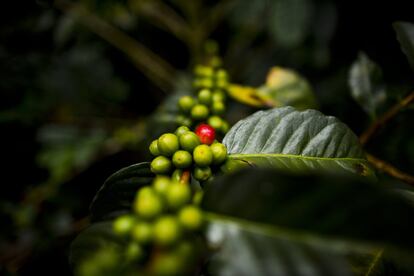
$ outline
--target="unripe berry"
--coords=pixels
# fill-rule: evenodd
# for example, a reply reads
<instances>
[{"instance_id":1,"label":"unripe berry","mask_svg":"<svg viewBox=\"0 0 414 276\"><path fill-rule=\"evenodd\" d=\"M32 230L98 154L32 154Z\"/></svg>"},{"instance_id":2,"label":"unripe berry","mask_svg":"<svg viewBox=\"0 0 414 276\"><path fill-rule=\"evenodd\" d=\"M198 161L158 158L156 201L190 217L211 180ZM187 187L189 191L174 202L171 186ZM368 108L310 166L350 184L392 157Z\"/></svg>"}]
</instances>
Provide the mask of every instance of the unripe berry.
<instances>
[{"instance_id":1,"label":"unripe berry","mask_svg":"<svg viewBox=\"0 0 414 276\"><path fill-rule=\"evenodd\" d=\"M198 100L200 104L202 104L207 105L207 106L211 104L212 100L212 94L210 90L208 89L202 89L198 94Z\"/></svg>"},{"instance_id":2,"label":"unripe berry","mask_svg":"<svg viewBox=\"0 0 414 276\"><path fill-rule=\"evenodd\" d=\"M179 99L178 103L180 110L184 112L184 113L188 113L192 110L191 109L195 104L195 100L190 96L184 96Z\"/></svg>"},{"instance_id":3,"label":"unripe berry","mask_svg":"<svg viewBox=\"0 0 414 276\"><path fill-rule=\"evenodd\" d=\"M208 121L207 121L209 125L215 129L216 130L220 130L222 126L223 120L218 116L212 116L210 117L209 117Z\"/></svg>"},{"instance_id":4,"label":"unripe berry","mask_svg":"<svg viewBox=\"0 0 414 276\"><path fill-rule=\"evenodd\" d=\"M165 176L156 176L153 182L153 187L156 192L164 196L171 182L169 177Z\"/></svg>"},{"instance_id":5,"label":"unripe berry","mask_svg":"<svg viewBox=\"0 0 414 276\"><path fill-rule=\"evenodd\" d=\"M135 221L135 220L134 216L130 215L123 215L116 218L113 224L113 229L115 233L121 235L128 235L134 225Z\"/></svg>"},{"instance_id":6,"label":"unripe berry","mask_svg":"<svg viewBox=\"0 0 414 276\"><path fill-rule=\"evenodd\" d=\"M194 178L199 181L204 181L208 180L212 175L212 172L210 167L195 167L193 173Z\"/></svg>"},{"instance_id":7,"label":"unripe berry","mask_svg":"<svg viewBox=\"0 0 414 276\"><path fill-rule=\"evenodd\" d=\"M201 143L209 145L213 143L215 139L215 131L213 127L207 124L201 124L196 128L195 132L196 134L199 138Z\"/></svg>"},{"instance_id":8,"label":"unripe berry","mask_svg":"<svg viewBox=\"0 0 414 276\"><path fill-rule=\"evenodd\" d=\"M152 262L151 262L149 271L148 275L155 276L173 276L188 275L184 272L187 268L188 264L187 260L178 254L175 254L169 251L167 252L163 252L157 255L156 259Z\"/></svg>"},{"instance_id":9,"label":"unripe berry","mask_svg":"<svg viewBox=\"0 0 414 276\"><path fill-rule=\"evenodd\" d=\"M202 213L199 208L196 207L192 205L190 205L181 209L178 216L179 220L179 221L183 227L189 230L197 230L202 226L203 222L203 217Z\"/></svg>"},{"instance_id":10,"label":"unripe berry","mask_svg":"<svg viewBox=\"0 0 414 276\"><path fill-rule=\"evenodd\" d=\"M195 120L203 120L207 118L209 114L209 110L207 106L202 104L198 104L194 106L191 111L191 117Z\"/></svg>"},{"instance_id":11,"label":"unripe berry","mask_svg":"<svg viewBox=\"0 0 414 276\"><path fill-rule=\"evenodd\" d=\"M219 71L218 69L215 75L216 79L223 79L228 80L228 75L227 71L223 69L219 69Z\"/></svg>"},{"instance_id":12,"label":"unripe berry","mask_svg":"<svg viewBox=\"0 0 414 276\"><path fill-rule=\"evenodd\" d=\"M210 146L213 156L213 164L215 165L219 165L223 163L226 160L227 156L227 149L225 145L221 143L215 143Z\"/></svg>"},{"instance_id":13,"label":"unripe berry","mask_svg":"<svg viewBox=\"0 0 414 276\"><path fill-rule=\"evenodd\" d=\"M154 240L156 244L163 246L167 246L171 245L179 240L181 236L182 232L180 225L177 219L173 216L163 216L158 219L154 224L153 232L154 236Z\"/></svg>"},{"instance_id":14,"label":"unripe berry","mask_svg":"<svg viewBox=\"0 0 414 276\"><path fill-rule=\"evenodd\" d=\"M200 86L206 88L212 88L214 84L213 81L214 80L210 77L206 77L201 79L200 80Z\"/></svg>"},{"instance_id":15,"label":"unripe berry","mask_svg":"<svg viewBox=\"0 0 414 276\"><path fill-rule=\"evenodd\" d=\"M197 65L195 69L195 74L199 76L208 77L214 76L213 75L214 72L212 67L201 65Z\"/></svg>"},{"instance_id":16,"label":"unripe berry","mask_svg":"<svg viewBox=\"0 0 414 276\"><path fill-rule=\"evenodd\" d=\"M133 242L134 243L129 243L126 249L125 255L127 260L130 261L135 261L139 260L144 257L144 251L141 246L137 243Z\"/></svg>"},{"instance_id":17,"label":"unripe berry","mask_svg":"<svg viewBox=\"0 0 414 276\"><path fill-rule=\"evenodd\" d=\"M161 214L163 209L162 202L160 198L154 192L152 195L150 194L143 196L138 195L134 202L134 209L137 214L146 219L151 219Z\"/></svg>"},{"instance_id":18,"label":"unripe berry","mask_svg":"<svg viewBox=\"0 0 414 276\"><path fill-rule=\"evenodd\" d=\"M224 102L226 98L226 95L224 91L219 89L218 89L214 90L214 91L212 95L212 98L213 102L219 102L217 101Z\"/></svg>"},{"instance_id":19,"label":"unripe berry","mask_svg":"<svg viewBox=\"0 0 414 276\"><path fill-rule=\"evenodd\" d=\"M216 82L216 86L219 88L223 88L221 89L227 88L228 84L228 81L225 79L219 79Z\"/></svg>"},{"instance_id":20,"label":"unripe berry","mask_svg":"<svg viewBox=\"0 0 414 276\"><path fill-rule=\"evenodd\" d=\"M216 115L220 115L224 113L225 111L225 106L223 102L221 101L213 101L211 108L211 112Z\"/></svg>"},{"instance_id":21,"label":"unripe berry","mask_svg":"<svg viewBox=\"0 0 414 276\"><path fill-rule=\"evenodd\" d=\"M159 157L154 158L150 165L151 167L151 171L156 174L166 174L170 172L172 167L172 163L167 157L161 156L157 156Z\"/></svg>"},{"instance_id":22,"label":"unripe berry","mask_svg":"<svg viewBox=\"0 0 414 276\"><path fill-rule=\"evenodd\" d=\"M152 240L153 236L153 231L152 226L150 223L144 222L138 222L132 229L131 234L132 238L136 241L142 244L144 244L148 243Z\"/></svg>"},{"instance_id":23,"label":"unripe berry","mask_svg":"<svg viewBox=\"0 0 414 276\"><path fill-rule=\"evenodd\" d=\"M193 152L193 159L196 165L202 167L206 167L210 165L212 163L213 159L213 155L211 150L209 146L207 145L200 145L196 147Z\"/></svg>"},{"instance_id":24,"label":"unripe berry","mask_svg":"<svg viewBox=\"0 0 414 276\"><path fill-rule=\"evenodd\" d=\"M200 140L198 136L193 132L188 132L183 134L179 137L179 141L181 148L191 153L193 152L194 148L200 145Z\"/></svg>"},{"instance_id":25,"label":"unripe berry","mask_svg":"<svg viewBox=\"0 0 414 276\"><path fill-rule=\"evenodd\" d=\"M158 149L158 140L153 140L155 141L152 141L149 147L150 153L155 156L159 156L160 154L159 150Z\"/></svg>"},{"instance_id":26,"label":"unripe berry","mask_svg":"<svg viewBox=\"0 0 414 276\"><path fill-rule=\"evenodd\" d=\"M192 203L196 205L200 205L201 202L203 198L204 193L203 190L199 189L201 190L196 191L193 197L192 202Z\"/></svg>"},{"instance_id":27,"label":"unripe berry","mask_svg":"<svg viewBox=\"0 0 414 276\"><path fill-rule=\"evenodd\" d=\"M177 121L178 125L189 127L192 125L192 121L191 118L181 115L178 115L176 118L176 123Z\"/></svg>"},{"instance_id":28,"label":"unripe berry","mask_svg":"<svg viewBox=\"0 0 414 276\"><path fill-rule=\"evenodd\" d=\"M222 126L221 128L221 132L225 134L226 133L229 131L230 127L229 123L228 122L223 120Z\"/></svg>"},{"instance_id":29,"label":"unripe berry","mask_svg":"<svg viewBox=\"0 0 414 276\"><path fill-rule=\"evenodd\" d=\"M173 156L172 161L175 167L178 168L182 169L191 166L192 162L192 156L188 151L180 150L176 152L175 152Z\"/></svg>"},{"instance_id":30,"label":"unripe berry","mask_svg":"<svg viewBox=\"0 0 414 276\"><path fill-rule=\"evenodd\" d=\"M191 198L191 191L190 187L186 184L178 183L180 182L175 182L170 185L165 196L166 197L166 201L169 207L173 209L177 209L186 204L190 202Z\"/></svg>"},{"instance_id":31,"label":"unripe berry","mask_svg":"<svg viewBox=\"0 0 414 276\"><path fill-rule=\"evenodd\" d=\"M175 132L175 135L178 137L185 133L189 132L191 130L186 126L181 126L177 128Z\"/></svg>"},{"instance_id":32,"label":"unripe berry","mask_svg":"<svg viewBox=\"0 0 414 276\"><path fill-rule=\"evenodd\" d=\"M168 157L173 155L179 148L179 143L178 138L175 134L169 133L165 133L159 137L157 145L158 145L158 149L161 154Z\"/></svg>"}]
</instances>

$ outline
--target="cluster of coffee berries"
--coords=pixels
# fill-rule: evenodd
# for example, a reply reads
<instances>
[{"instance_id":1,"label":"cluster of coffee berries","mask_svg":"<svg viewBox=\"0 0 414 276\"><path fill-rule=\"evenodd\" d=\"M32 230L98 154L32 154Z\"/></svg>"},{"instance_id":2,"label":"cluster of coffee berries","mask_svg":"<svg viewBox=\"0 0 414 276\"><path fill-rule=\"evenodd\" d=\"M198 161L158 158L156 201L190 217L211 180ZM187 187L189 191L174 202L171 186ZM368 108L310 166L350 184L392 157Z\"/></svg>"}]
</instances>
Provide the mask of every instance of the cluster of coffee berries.
<instances>
[{"instance_id":1,"label":"cluster of coffee berries","mask_svg":"<svg viewBox=\"0 0 414 276\"><path fill-rule=\"evenodd\" d=\"M155 156L151 163L151 171L156 174L167 175L172 173L173 177L178 178L186 171L192 172L192 176L197 180L202 181L208 180L212 175L212 169L217 168L225 162L227 157L227 150L225 146L215 140L215 129L209 125L205 124L200 124L193 133L188 127L184 126L179 127L174 133L167 133L162 135L151 143L149 147L151 154Z\"/></svg>"},{"instance_id":2,"label":"cluster of coffee berries","mask_svg":"<svg viewBox=\"0 0 414 276\"><path fill-rule=\"evenodd\" d=\"M133 205L134 213L121 216L116 219L113 224L114 232L128 240L128 244L125 254L126 258L137 266L141 271L146 271L148 275L186 275L198 259L202 245L198 234L202 227L204 220L202 211L198 207L199 192L193 193L188 180L176 181L167 176L157 175L151 186L142 187L137 193Z\"/></svg>"},{"instance_id":3,"label":"cluster of coffee berries","mask_svg":"<svg viewBox=\"0 0 414 276\"><path fill-rule=\"evenodd\" d=\"M197 97L193 97L188 95L180 98L178 102L179 109L181 113L177 118L177 120L180 125L191 126L204 122L210 125L219 133L224 134L229 130L229 124L222 117L226 108L226 90L229 82L227 72L223 69L216 69L212 67L200 65L196 67L196 75L194 83L197 93Z\"/></svg>"}]
</instances>

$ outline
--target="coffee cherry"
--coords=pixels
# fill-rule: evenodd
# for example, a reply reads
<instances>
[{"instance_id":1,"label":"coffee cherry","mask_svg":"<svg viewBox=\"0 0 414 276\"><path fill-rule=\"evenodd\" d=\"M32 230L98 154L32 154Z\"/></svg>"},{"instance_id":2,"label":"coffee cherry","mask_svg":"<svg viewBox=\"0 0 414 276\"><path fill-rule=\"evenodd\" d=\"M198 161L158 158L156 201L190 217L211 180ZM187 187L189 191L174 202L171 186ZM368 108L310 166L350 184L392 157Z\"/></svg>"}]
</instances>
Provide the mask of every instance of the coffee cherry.
<instances>
[{"instance_id":1,"label":"coffee cherry","mask_svg":"<svg viewBox=\"0 0 414 276\"><path fill-rule=\"evenodd\" d=\"M193 159L196 165L202 167L206 167L210 165L212 163L213 159L213 154L209 146L207 145L200 145L196 147L193 152Z\"/></svg>"},{"instance_id":2,"label":"coffee cherry","mask_svg":"<svg viewBox=\"0 0 414 276\"><path fill-rule=\"evenodd\" d=\"M175 152L173 156L172 161L175 167L178 168L182 169L191 166L192 162L192 156L189 152L182 150L178 150L180 151Z\"/></svg>"},{"instance_id":3,"label":"coffee cherry","mask_svg":"<svg viewBox=\"0 0 414 276\"><path fill-rule=\"evenodd\" d=\"M146 219L150 219L154 218L162 213L163 208L161 199L154 193L152 195L150 194L143 196L138 195L134 202L134 209L137 214Z\"/></svg>"},{"instance_id":4,"label":"coffee cherry","mask_svg":"<svg viewBox=\"0 0 414 276\"><path fill-rule=\"evenodd\" d=\"M189 127L192 125L192 121L191 118L181 115L179 115L176 117L176 121L179 125Z\"/></svg>"},{"instance_id":5,"label":"coffee cherry","mask_svg":"<svg viewBox=\"0 0 414 276\"><path fill-rule=\"evenodd\" d=\"M202 213L199 208L196 207L192 205L190 205L181 209L178 215L178 217L179 221L183 227L189 230L199 230L203 223L203 217Z\"/></svg>"},{"instance_id":6,"label":"coffee cherry","mask_svg":"<svg viewBox=\"0 0 414 276\"><path fill-rule=\"evenodd\" d=\"M176 242L180 239L182 232L180 225L177 219L173 216L167 215L169 216L164 216L159 218L154 224L153 233L155 243L162 246L168 246Z\"/></svg>"},{"instance_id":7,"label":"coffee cherry","mask_svg":"<svg viewBox=\"0 0 414 276\"><path fill-rule=\"evenodd\" d=\"M194 178L199 181L204 181L208 180L212 175L212 172L210 167L195 167L193 173Z\"/></svg>"},{"instance_id":8,"label":"coffee cherry","mask_svg":"<svg viewBox=\"0 0 414 276\"><path fill-rule=\"evenodd\" d=\"M224 102L226 98L226 93L219 89L216 90L215 89L212 95L212 98L213 102Z\"/></svg>"},{"instance_id":9,"label":"coffee cherry","mask_svg":"<svg viewBox=\"0 0 414 276\"><path fill-rule=\"evenodd\" d=\"M191 111L191 117L195 120L203 120L207 118L209 114L209 110L207 106L202 104L198 104L194 106Z\"/></svg>"},{"instance_id":10,"label":"coffee cherry","mask_svg":"<svg viewBox=\"0 0 414 276\"><path fill-rule=\"evenodd\" d=\"M185 271L187 268L188 264L187 260L181 257L180 255L169 252L163 252L157 256L155 260L151 264L148 275L155 276L172 276L189 275Z\"/></svg>"},{"instance_id":11,"label":"coffee cherry","mask_svg":"<svg viewBox=\"0 0 414 276\"><path fill-rule=\"evenodd\" d=\"M203 190L199 189L201 190L196 191L193 197L192 202L192 203L196 205L200 205L201 202L203 198L203 194L204 194Z\"/></svg>"},{"instance_id":12,"label":"coffee cherry","mask_svg":"<svg viewBox=\"0 0 414 276\"><path fill-rule=\"evenodd\" d=\"M188 132L183 134L179 137L179 141L181 148L191 153L193 152L194 148L200 145L200 140L198 136L193 132Z\"/></svg>"},{"instance_id":13,"label":"coffee cherry","mask_svg":"<svg viewBox=\"0 0 414 276\"><path fill-rule=\"evenodd\" d=\"M169 207L173 209L177 209L191 201L191 191L190 187L186 184L176 182L171 184L168 188L166 195L166 201Z\"/></svg>"},{"instance_id":14,"label":"coffee cherry","mask_svg":"<svg viewBox=\"0 0 414 276\"><path fill-rule=\"evenodd\" d=\"M185 133L190 131L190 129L186 126L181 126L177 128L175 132L175 135L178 137Z\"/></svg>"},{"instance_id":15,"label":"coffee cherry","mask_svg":"<svg viewBox=\"0 0 414 276\"><path fill-rule=\"evenodd\" d=\"M152 160L150 167L151 167L151 171L156 174L166 174L170 172L172 167L172 164L170 160L166 157L163 156L159 156Z\"/></svg>"},{"instance_id":16,"label":"coffee cherry","mask_svg":"<svg viewBox=\"0 0 414 276\"><path fill-rule=\"evenodd\" d=\"M171 133L167 133L160 136L157 143L159 152L163 155L168 157L173 155L179 148L179 144L178 137L175 135Z\"/></svg>"},{"instance_id":17,"label":"coffee cherry","mask_svg":"<svg viewBox=\"0 0 414 276\"><path fill-rule=\"evenodd\" d=\"M222 126L223 120L218 116L212 116L210 117L209 117L208 121L207 121L209 125L215 129L216 130L220 130Z\"/></svg>"},{"instance_id":18,"label":"coffee cherry","mask_svg":"<svg viewBox=\"0 0 414 276\"><path fill-rule=\"evenodd\" d=\"M219 69L219 71L218 69L215 75L216 79L223 79L228 80L228 75L227 71L223 69Z\"/></svg>"},{"instance_id":19,"label":"coffee cherry","mask_svg":"<svg viewBox=\"0 0 414 276\"><path fill-rule=\"evenodd\" d=\"M150 153L155 156L159 156L160 154L159 150L158 149L158 140L153 140L155 141L152 141L149 147Z\"/></svg>"},{"instance_id":20,"label":"coffee cherry","mask_svg":"<svg viewBox=\"0 0 414 276\"><path fill-rule=\"evenodd\" d=\"M135 242L131 242L133 243L129 243L126 249L125 255L127 260L130 261L136 261L142 259L144 256L144 251L141 246L137 243Z\"/></svg>"},{"instance_id":21,"label":"coffee cherry","mask_svg":"<svg viewBox=\"0 0 414 276\"><path fill-rule=\"evenodd\" d=\"M212 104L211 108L211 112L216 115L220 115L224 113L225 111L225 106L223 102L221 101L214 101Z\"/></svg>"},{"instance_id":22,"label":"coffee cherry","mask_svg":"<svg viewBox=\"0 0 414 276\"><path fill-rule=\"evenodd\" d=\"M229 123L223 120L221 130L221 132L225 134L226 133L229 131L230 127Z\"/></svg>"},{"instance_id":23,"label":"coffee cherry","mask_svg":"<svg viewBox=\"0 0 414 276\"><path fill-rule=\"evenodd\" d=\"M130 215L123 215L116 218L113 224L113 229L116 234L123 235L129 234L129 233L134 225L135 221L135 220L134 216Z\"/></svg>"},{"instance_id":24,"label":"coffee cherry","mask_svg":"<svg viewBox=\"0 0 414 276\"><path fill-rule=\"evenodd\" d=\"M198 94L198 100L200 104L202 104L207 105L207 106L211 104L212 98L212 94L210 90L208 89L202 89Z\"/></svg>"},{"instance_id":25,"label":"coffee cherry","mask_svg":"<svg viewBox=\"0 0 414 276\"><path fill-rule=\"evenodd\" d=\"M200 86L205 88L209 88L209 89L213 87L214 86L213 79L210 77L207 77L200 79Z\"/></svg>"},{"instance_id":26,"label":"coffee cherry","mask_svg":"<svg viewBox=\"0 0 414 276\"><path fill-rule=\"evenodd\" d=\"M154 180L152 185L153 185L155 191L160 194L164 196L171 182L169 177L165 176L156 176Z\"/></svg>"},{"instance_id":27,"label":"coffee cherry","mask_svg":"<svg viewBox=\"0 0 414 276\"><path fill-rule=\"evenodd\" d=\"M132 238L136 241L142 244L144 244L148 243L152 240L153 236L153 231L152 226L150 223L144 222L138 222L132 229L131 234Z\"/></svg>"},{"instance_id":28,"label":"coffee cherry","mask_svg":"<svg viewBox=\"0 0 414 276\"><path fill-rule=\"evenodd\" d=\"M215 132L214 128L207 124L201 124L196 128L195 132L196 134L199 138L201 143L209 145L213 143L215 138Z\"/></svg>"},{"instance_id":29,"label":"coffee cherry","mask_svg":"<svg viewBox=\"0 0 414 276\"><path fill-rule=\"evenodd\" d=\"M227 156L227 149L225 145L221 143L215 143L210 146L213 156L213 164L215 165L219 165L223 163L226 160Z\"/></svg>"},{"instance_id":30,"label":"coffee cherry","mask_svg":"<svg viewBox=\"0 0 414 276\"><path fill-rule=\"evenodd\" d=\"M190 96L184 96L179 99L178 104L181 111L185 113L189 113L194 105L195 105L195 100Z\"/></svg>"},{"instance_id":31,"label":"coffee cherry","mask_svg":"<svg viewBox=\"0 0 414 276\"><path fill-rule=\"evenodd\" d=\"M217 79L216 81L216 85L218 88L222 88L223 89L227 88L228 84L228 81L225 79Z\"/></svg>"},{"instance_id":32,"label":"coffee cherry","mask_svg":"<svg viewBox=\"0 0 414 276\"><path fill-rule=\"evenodd\" d=\"M213 75L214 72L212 67L205 66L201 65L197 65L195 69L195 74L199 76L208 77L214 76Z\"/></svg>"}]
</instances>

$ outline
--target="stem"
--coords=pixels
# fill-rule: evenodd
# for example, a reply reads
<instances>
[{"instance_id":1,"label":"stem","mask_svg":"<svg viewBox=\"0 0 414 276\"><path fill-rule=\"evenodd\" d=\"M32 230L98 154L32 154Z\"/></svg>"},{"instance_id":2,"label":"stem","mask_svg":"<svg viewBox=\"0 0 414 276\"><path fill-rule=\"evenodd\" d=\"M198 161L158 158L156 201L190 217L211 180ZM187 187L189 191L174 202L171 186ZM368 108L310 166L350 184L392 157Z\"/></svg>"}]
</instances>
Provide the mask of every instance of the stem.
<instances>
[{"instance_id":1,"label":"stem","mask_svg":"<svg viewBox=\"0 0 414 276\"><path fill-rule=\"evenodd\" d=\"M132 38L120 30L115 28L103 20L87 11L85 8L80 5L64 0L56 0L55 5L56 7L66 13L71 14L92 31L123 52L130 57L136 68L140 70L147 78L164 91L168 91L173 86L175 70L171 65L159 56L150 50L145 46Z\"/></svg>"},{"instance_id":2,"label":"stem","mask_svg":"<svg viewBox=\"0 0 414 276\"><path fill-rule=\"evenodd\" d=\"M368 129L361 134L360 139L361 144L364 145L370 140L375 133L389 121L394 117L395 117L397 113L414 101L414 92L412 92L407 96L403 99L403 100L396 104L375 121L373 123Z\"/></svg>"},{"instance_id":3,"label":"stem","mask_svg":"<svg viewBox=\"0 0 414 276\"><path fill-rule=\"evenodd\" d=\"M413 185L414 185L414 176L412 176L406 173L401 171L397 168L386 162L370 154L367 154L367 160L377 169L391 176L408 184Z\"/></svg>"}]
</instances>

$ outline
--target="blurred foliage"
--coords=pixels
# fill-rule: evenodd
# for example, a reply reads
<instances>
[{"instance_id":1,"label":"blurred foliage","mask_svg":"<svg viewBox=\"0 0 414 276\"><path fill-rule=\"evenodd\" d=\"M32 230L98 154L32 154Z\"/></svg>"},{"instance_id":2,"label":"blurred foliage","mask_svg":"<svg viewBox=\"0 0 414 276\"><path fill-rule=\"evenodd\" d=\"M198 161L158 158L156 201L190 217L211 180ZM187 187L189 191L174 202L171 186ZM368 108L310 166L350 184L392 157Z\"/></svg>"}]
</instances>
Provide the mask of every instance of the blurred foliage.
<instances>
[{"instance_id":1,"label":"blurred foliage","mask_svg":"<svg viewBox=\"0 0 414 276\"><path fill-rule=\"evenodd\" d=\"M174 126L176 112L174 103L180 95L191 91L191 69L196 62L202 62L205 51L204 43L209 37L218 41L224 65L229 70L234 82L242 87L261 87L259 95L282 101L284 105L293 103L280 97L279 90L265 78L270 68L276 66L295 69L298 89L289 90L289 95L301 94L308 107L319 107L324 113L337 116L358 134L370 124L371 118L366 117L363 111L378 115L401 99L413 87L412 74L408 65L413 63L413 24L400 22L393 25L409 64L401 53L390 23L396 20L409 20L412 16L404 1L387 4L386 13L372 13L372 9L381 10L381 3L378 8L359 2L340 3L330 0L262 0L252 1L238 0L204 1L162 0L144 1L87 0L59 1L34 1L23 8L20 2L10 1L1 9L0 41L0 90L2 94L0 122L2 128L4 171L0 206L2 226L0 241L0 274L31 274L49 267L49 272L61 275L70 274L66 259L68 244L85 225L89 202L105 178L113 171L147 157L145 151L149 140ZM413 109L409 107L376 134L366 149L408 173L414 170L414 140L411 134ZM381 67L387 88L385 93L372 77L370 61L363 57L354 60L361 49ZM231 102L227 120L234 123L256 109ZM381 185L409 189L406 185L385 175L379 175ZM352 87L347 86L348 74L352 63L354 69ZM373 16L367 23L366 14Z\"/></svg>"}]
</instances>

